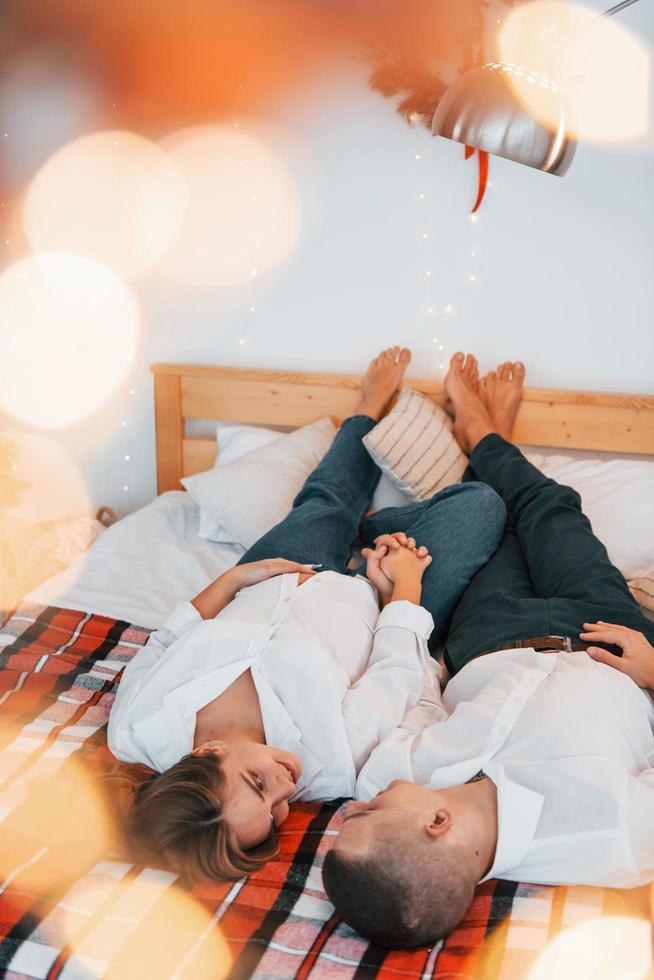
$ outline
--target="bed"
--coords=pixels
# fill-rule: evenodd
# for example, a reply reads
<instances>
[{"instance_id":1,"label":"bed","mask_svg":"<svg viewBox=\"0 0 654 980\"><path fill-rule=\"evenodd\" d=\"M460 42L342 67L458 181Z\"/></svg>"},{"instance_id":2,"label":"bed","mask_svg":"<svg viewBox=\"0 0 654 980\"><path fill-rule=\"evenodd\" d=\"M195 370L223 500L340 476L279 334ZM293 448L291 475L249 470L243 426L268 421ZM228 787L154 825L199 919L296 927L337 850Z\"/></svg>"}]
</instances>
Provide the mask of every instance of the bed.
<instances>
[{"instance_id":1,"label":"bed","mask_svg":"<svg viewBox=\"0 0 654 980\"><path fill-rule=\"evenodd\" d=\"M365 943L335 917L321 887L320 866L342 817L341 802L295 806L281 834L281 854L263 870L238 884L202 884L188 891L165 872L120 861L95 785L96 774L114 764L106 747L105 726L121 671L178 598L186 598L238 559L243 549L199 540L197 507L180 486L180 479L211 467L216 453L216 440L190 434L190 422L209 419L293 429L329 414L336 422L348 415L356 399L359 380L351 376L270 372L166 364L154 365L158 498L112 527L71 568L32 593L0 628L1 809L0 862L0 965L6 977L276 977L561 977L580 955L590 977L602 966L604 976L645 975L651 967L650 889L623 891L588 888L550 888L495 880L481 885L463 923L442 944L411 952L389 952ZM530 390L520 411L515 439L531 446L654 456L654 397ZM410 382L440 402L444 395L439 385ZM617 937L619 942L602 946L599 937Z\"/></svg>"}]
</instances>

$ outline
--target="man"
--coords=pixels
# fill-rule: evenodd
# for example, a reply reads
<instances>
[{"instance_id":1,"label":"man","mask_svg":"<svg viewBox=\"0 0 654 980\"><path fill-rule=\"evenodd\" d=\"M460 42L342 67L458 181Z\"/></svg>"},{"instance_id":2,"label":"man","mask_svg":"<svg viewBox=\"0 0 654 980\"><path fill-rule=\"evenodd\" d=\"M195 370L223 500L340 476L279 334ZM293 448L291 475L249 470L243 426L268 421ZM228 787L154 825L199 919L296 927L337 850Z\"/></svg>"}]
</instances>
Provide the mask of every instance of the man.
<instances>
[{"instance_id":1,"label":"man","mask_svg":"<svg viewBox=\"0 0 654 980\"><path fill-rule=\"evenodd\" d=\"M504 364L479 384L475 358L455 354L445 385L455 413L455 435L469 456L472 472L502 496L510 513L506 536L494 558L476 574L454 613L443 656L452 677L442 698L437 678L427 675L421 702L375 750L359 775L357 795L362 802L350 804L343 828L322 869L326 891L345 920L370 940L392 947L409 947L437 940L452 930L463 917L478 883L493 876L544 884L571 883L630 888L654 879L654 711L650 689L654 688L654 624L643 616L580 509L579 495L541 475L508 440L522 395L524 366Z\"/></svg>"}]
</instances>

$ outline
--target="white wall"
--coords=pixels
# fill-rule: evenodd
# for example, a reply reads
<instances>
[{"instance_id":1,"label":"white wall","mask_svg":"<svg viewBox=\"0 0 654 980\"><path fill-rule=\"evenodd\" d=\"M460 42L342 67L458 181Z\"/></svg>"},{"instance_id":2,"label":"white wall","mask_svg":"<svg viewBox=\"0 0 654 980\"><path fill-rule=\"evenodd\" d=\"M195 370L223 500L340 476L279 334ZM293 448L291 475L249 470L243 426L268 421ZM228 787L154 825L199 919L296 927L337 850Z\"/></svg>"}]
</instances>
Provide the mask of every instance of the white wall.
<instances>
[{"instance_id":1,"label":"white wall","mask_svg":"<svg viewBox=\"0 0 654 980\"><path fill-rule=\"evenodd\" d=\"M280 110L278 148L296 179L302 202L302 231L295 253L273 274L229 295L176 293L154 278L140 288L144 322L141 345L128 378L102 411L55 437L70 451L86 481L95 506L106 502L122 514L143 504L155 494L152 386L148 364L161 361L358 372L379 348L395 342L412 347L414 357L409 374L439 376L454 349L476 351L484 368L508 357L524 359L530 385L652 394L654 358L652 315L654 297L652 151L580 146L571 169L563 180L491 157L491 184L475 225L468 216L476 190L476 162L463 160L463 147L407 127L384 99L367 91L364 68L353 62L341 68L321 92ZM653 38L653 17L642 3L626 22Z\"/></svg>"}]
</instances>

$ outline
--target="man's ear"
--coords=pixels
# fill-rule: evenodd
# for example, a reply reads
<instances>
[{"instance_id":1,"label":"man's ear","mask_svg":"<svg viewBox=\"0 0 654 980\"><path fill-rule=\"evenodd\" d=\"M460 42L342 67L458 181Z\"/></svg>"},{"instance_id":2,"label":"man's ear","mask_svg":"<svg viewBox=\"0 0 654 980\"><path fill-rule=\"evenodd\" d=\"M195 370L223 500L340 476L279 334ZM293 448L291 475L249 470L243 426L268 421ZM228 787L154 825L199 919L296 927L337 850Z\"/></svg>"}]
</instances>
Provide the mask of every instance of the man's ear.
<instances>
[{"instance_id":1,"label":"man's ear","mask_svg":"<svg viewBox=\"0 0 654 980\"><path fill-rule=\"evenodd\" d=\"M224 742L217 740L213 740L204 743L193 750L191 755L200 756L210 754L220 755L224 753L226 746Z\"/></svg>"},{"instance_id":2,"label":"man's ear","mask_svg":"<svg viewBox=\"0 0 654 980\"><path fill-rule=\"evenodd\" d=\"M440 807L434 814L430 822L424 824L424 829L429 837L436 838L441 836L449 831L453 823L452 815L450 811Z\"/></svg>"}]
</instances>

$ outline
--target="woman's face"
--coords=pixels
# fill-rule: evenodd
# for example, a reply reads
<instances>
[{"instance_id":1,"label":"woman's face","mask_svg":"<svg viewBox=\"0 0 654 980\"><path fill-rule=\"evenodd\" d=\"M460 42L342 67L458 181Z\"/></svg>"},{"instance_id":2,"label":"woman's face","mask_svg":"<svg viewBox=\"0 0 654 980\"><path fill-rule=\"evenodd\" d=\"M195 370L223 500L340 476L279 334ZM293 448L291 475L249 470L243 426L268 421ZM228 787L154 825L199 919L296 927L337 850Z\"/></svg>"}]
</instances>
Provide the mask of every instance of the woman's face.
<instances>
[{"instance_id":1,"label":"woman's face","mask_svg":"<svg viewBox=\"0 0 654 980\"><path fill-rule=\"evenodd\" d=\"M222 813L225 819L235 830L239 844L245 850L251 849L266 840L274 827L279 827L287 818L289 811L288 800L296 791L301 771L301 762L295 754L255 742L247 741L229 745L221 742L211 742L199 747L198 752L215 752L220 758L224 781L224 788Z\"/></svg>"}]
</instances>

